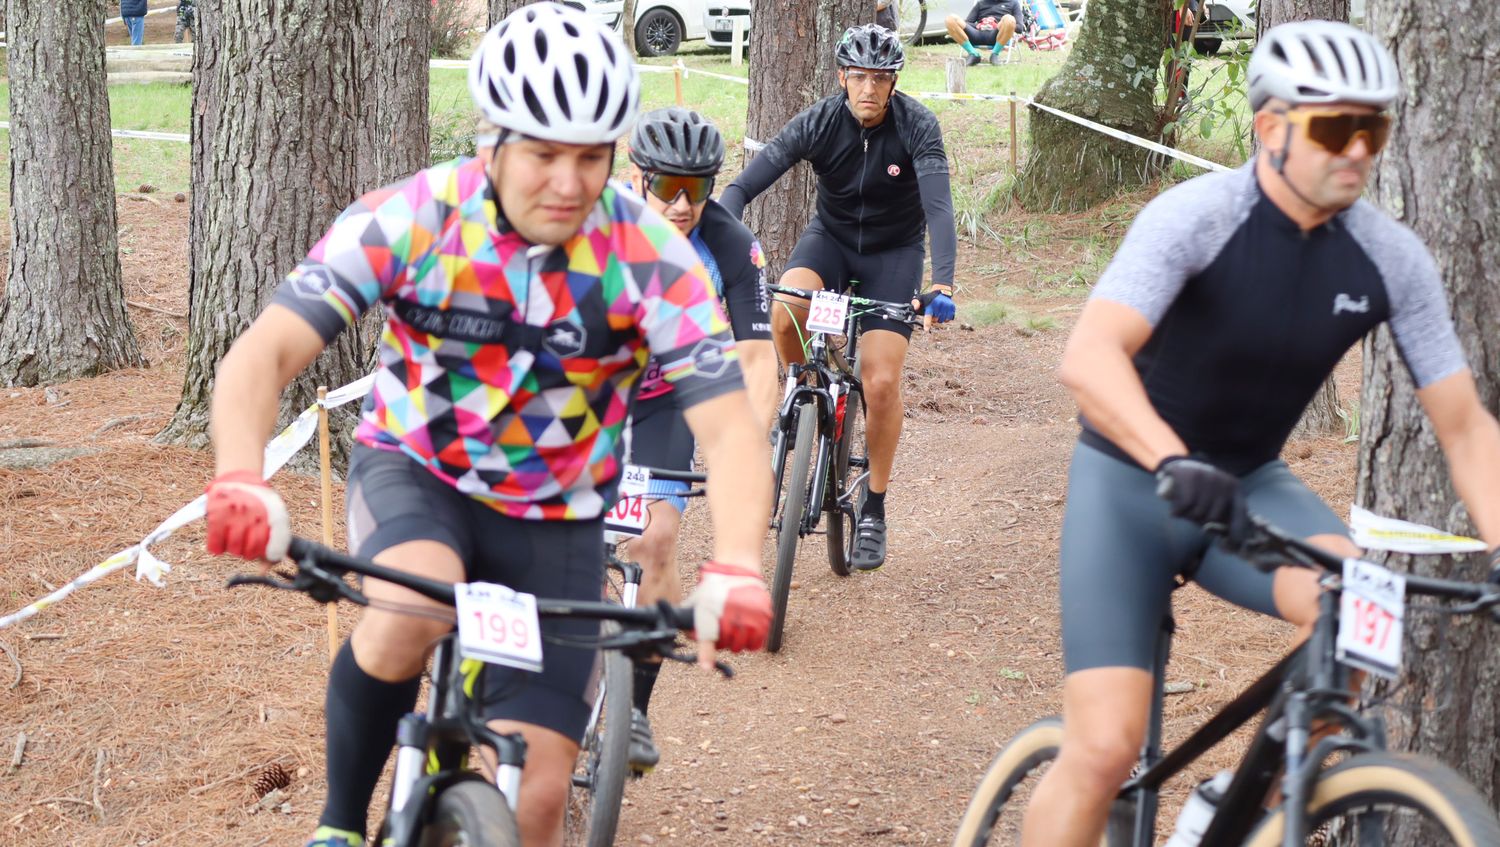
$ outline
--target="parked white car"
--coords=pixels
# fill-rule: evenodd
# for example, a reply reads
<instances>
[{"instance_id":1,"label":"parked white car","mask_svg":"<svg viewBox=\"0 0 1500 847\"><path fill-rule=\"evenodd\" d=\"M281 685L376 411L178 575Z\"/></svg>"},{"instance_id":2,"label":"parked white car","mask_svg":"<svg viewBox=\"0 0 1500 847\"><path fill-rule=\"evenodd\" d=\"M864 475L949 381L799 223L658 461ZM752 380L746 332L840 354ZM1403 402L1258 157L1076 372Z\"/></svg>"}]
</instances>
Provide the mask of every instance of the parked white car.
<instances>
[{"instance_id":1,"label":"parked white car","mask_svg":"<svg viewBox=\"0 0 1500 847\"><path fill-rule=\"evenodd\" d=\"M1213 0L1207 4L1207 14L1199 24L1194 46L1200 54L1211 55L1217 53L1225 39L1254 39L1256 35L1255 0Z\"/></svg>"},{"instance_id":2,"label":"parked white car","mask_svg":"<svg viewBox=\"0 0 1500 847\"><path fill-rule=\"evenodd\" d=\"M683 42L703 39L705 35L704 20L709 0L637 0L634 25L637 52L643 56L662 56L675 54ZM623 0L585 0L586 9L608 26L619 31L624 5Z\"/></svg>"},{"instance_id":3,"label":"parked white car","mask_svg":"<svg viewBox=\"0 0 1500 847\"><path fill-rule=\"evenodd\" d=\"M946 36L944 21L947 15L954 14L962 18L967 16L973 5L973 0L891 0L897 7L898 29L906 41L931 39ZM748 35L750 29L751 5L750 0L711 0L705 10L704 25L707 43L712 47L727 49L731 47L733 17L746 17L745 30Z\"/></svg>"}]
</instances>

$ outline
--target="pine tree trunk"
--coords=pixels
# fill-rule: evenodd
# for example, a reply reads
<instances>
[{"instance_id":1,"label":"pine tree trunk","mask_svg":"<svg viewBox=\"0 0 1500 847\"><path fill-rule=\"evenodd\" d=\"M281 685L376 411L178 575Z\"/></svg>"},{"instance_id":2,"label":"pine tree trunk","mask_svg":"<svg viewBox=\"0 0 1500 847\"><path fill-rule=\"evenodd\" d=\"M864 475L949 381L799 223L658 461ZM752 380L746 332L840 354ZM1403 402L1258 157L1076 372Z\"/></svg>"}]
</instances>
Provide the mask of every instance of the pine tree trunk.
<instances>
[{"instance_id":1,"label":"pine tree trunk","mask_svg":"<svg viewBox=\"0 0 1500 847\"><path fill-rule=\"evenodd\" d=\"M767 142L794 116L824 96L840 90L833 55L836 42L848 26L873 21L873 4L864 0L762 0L755 5L755 17L764 24L751 28L749 50L749 81L746 138ZM815 177L810 167L804 163L798 165L752 203L746 213L746 224L760 239L773 280L779 275L814 210ZM747 151L746 163L755 155Z\"/></svg>"},{"instance_id":2,"label":"pine tree trunk","mask_svg":"<svg viewBox=\"0 0 1500 847\"><path fill-rule=\"evenodd\" d=\"M1262 37L1271 27L1285 22L1307 20L1329 20L1347 22L1349 17L1349 0L1258 0L1256 8L1257 37Z\"/></svg>"},{"instance_id":3,"label":"pine tree trunk","mask_svg":"<svg viewBox=\"0 0 1500 847\"><path fill-rule=\"evenodd\" d=\"M1500 291L1492 270L1500 265L1500 242L1493 227L1500 218L1500 170L1490 165L1486 151L1500 150L1500 89L1492 54L1459 48L1452 18L1436 15L1421 0L1384 0L1370 5L1370 30L1388 35L1408 92L1395 109L1395 132L1376 169L1374 200L1416 230L1431 250L1442 273L1456 325L1484 403L1492 413L1500 406ZM1394 748L1426 753L1458 768L1493 802L1500 798L1500 656L1494 648L1496 631L1488 621L1431 614L1408 615L1405 666L1398 702L1408 707L1387 710ZM1463 532L1473 528L1451 485L1445 463L1388 330L1383 329L1365 342L1358 502L1377 512ZM1463 12L1463 44L1500 44L1500 6L1473 3ZM1392 557L1395 567L1432 575L1476 580L1485 573L1473 556L1459 561ZM1433 96L1432 92L1463 92L1463 96Z\"/></svg>"},{"instance_id":4,"label":"pine tree trunk","mask_svg":"<svg viewBox=\"0 0 1500 847\"><path fill-rule=\"evenodd\" d=\"M360 85L360 0L223 0L216 15L202 15L194 57L194 96L192 120L192 172L190 329L182 400L162 439L198 445L207 444L206 425L216 366L236 338L263 309L279 282L309 251L341 210L357 197L361 174L358 159L367 115ZM316 385L340 386L363 375L369 357L358 326L347 331L283 394L282 422L313 403Z\"/></svg>"},{"instance_id":5,"label":"pine tree trunk","mask_svg":"<svg viewBox=\"0 0 1500 847\"><path fill-rule=\"evenodd\" d=\"M144 364L125 308L118 249L109 105L104 73L104 2L74 4L19 1L6 10L10 109L10 261L4 296L0 300L0 385L35 385L53 383Z\"/></svg>"},{"instance_id":6,"label":"pine tree trunk","mask_svg":"<svg viewBox=\"0 0 1500 847\"><path fill-rule=\"evenodd\" d=\"M488 26L492 27L506 17L516 9L526 5L534 0L489 0L488 6L489 10Z\"/></svg>"},{"instance_id":7,"label":"pine tree trunk","mask_svg":"<svg viewBox=\"0 0 1500 847\"><path fill-rule=\"evenodd\" d=\"M1155 138L1160 128L1155 97L1158 70L1167 38L1167 0L1092 0L1077 42L1061 68L1038 92L1036 102L1148 139ZM1158 171L1147 151L1032 108L1028 114L1030 136L1026 159L1016 184L1016 196L1026 208L1039 211L1087 209L1128 188L1143 185Z\"/></svg>"},{"instance_id":8,"label":"pine tree trunk","mask_svg":"<svg viewBox=\"0 0 1500 847\"><path fill-rule=\"evenodd\" d=\"M634 23L636 18L637 0L624 0L621 20L620 33L627 48L627 55L636 56L637 52L635 41L635 30Z\"/></svg>"},{"instance_id":9,"label":"pine tree trunk","mask_svg":"<svg viewBox=\"0 0 1500 847\"><path fill-rule=\"evenodd\" d=\"M1257 36L1262 38L1268 29L1281 23L1304 20L1330 20L1347 22L1349 13L1349 0L1259 0L1256 7ZM1325 435L1340 432L1344 425L1339 416L1338 390L1334 376L1330 376L1304 413L1292 437ZM1258 148L1258 143L1251 130L1252 151Z\"/></svg>"},{"instance_id":10,"label":"pine tree trunk","mask_svg":"<svg viewBox=\"0 0 1500 847\"><path fill-rule=\"evenodd\" d=\"M361 156L361 167L366 169L359 188L366 192L398 180L430 165L429 122L429 77L428 66L431 50L431 32L428 22L430 0L387 0L362 7L367 18L363 30L370 48L365 54L368 73L363 82L367 115L373 115L368 136L373 147Z\"/></svg>"}]
</instances>

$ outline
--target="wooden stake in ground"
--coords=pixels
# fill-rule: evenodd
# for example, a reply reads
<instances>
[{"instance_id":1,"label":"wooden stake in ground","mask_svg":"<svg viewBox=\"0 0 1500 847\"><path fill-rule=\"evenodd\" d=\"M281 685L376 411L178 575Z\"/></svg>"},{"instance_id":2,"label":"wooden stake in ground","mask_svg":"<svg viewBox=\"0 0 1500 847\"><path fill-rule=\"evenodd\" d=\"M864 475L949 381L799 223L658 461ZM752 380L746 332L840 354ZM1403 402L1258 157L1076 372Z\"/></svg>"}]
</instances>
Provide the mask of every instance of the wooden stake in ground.
<instances>
[{"instance_id":1,"label":"wooden stake in ground","mask_svg":"<svg viewBox=\"0 0 1500 847\"><path fill-rule=\"evenodd\" d=\"M673 66L675 93L675 99L676 105L681 106L685 105L683 90L684 65L680 58Z\"/></svg>"},{"instance_id":2,"label":"wooden stake in ground","mask_svg":"<svg viewBox=\"0 0 1500 847\"><path fill-rule=\"evenodd\" d=\"M319 386L317 391L319 414L319 441L322 517L322 540L325 546L332 546L333 542L331 491L332 486L331 471L331 448L328 410L325 404L328 391L327 386ZM327 606L327 625L328 653L331 664L336 656L338 645L337 602L329 602Z\"/></svg>"}]
</instances>

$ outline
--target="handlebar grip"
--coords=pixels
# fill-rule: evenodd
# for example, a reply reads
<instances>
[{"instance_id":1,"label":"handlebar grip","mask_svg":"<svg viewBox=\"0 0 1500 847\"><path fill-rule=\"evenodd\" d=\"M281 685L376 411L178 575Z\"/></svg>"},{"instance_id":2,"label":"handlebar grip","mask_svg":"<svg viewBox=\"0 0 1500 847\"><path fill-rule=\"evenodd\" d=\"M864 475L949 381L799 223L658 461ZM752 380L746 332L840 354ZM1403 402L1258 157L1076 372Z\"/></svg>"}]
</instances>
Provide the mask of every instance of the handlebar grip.
<instances>
[{"instance_id":1,"label":"handlebar grip","mask_svg":"<svg viewBox=\"0 0 1500 847\"><path fill-rule=\"evenodd\" d=\"M669 623L678 629L685 632L693 629L695 625L693 608L672 606L663 602L662 607L663 613Z\"/></svg>"}]
</instances>

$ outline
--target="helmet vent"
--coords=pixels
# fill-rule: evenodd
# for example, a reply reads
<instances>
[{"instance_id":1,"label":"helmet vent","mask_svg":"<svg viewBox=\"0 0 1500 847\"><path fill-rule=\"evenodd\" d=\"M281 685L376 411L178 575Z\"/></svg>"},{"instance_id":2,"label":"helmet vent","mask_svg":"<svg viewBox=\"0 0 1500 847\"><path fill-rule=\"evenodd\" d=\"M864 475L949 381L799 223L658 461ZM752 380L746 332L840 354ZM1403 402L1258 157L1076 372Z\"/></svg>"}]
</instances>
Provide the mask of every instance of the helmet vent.
<instances>
[{"instance_id":1,"label":"helmet vent","mask_svg":"<svg viewBox=\"0 0 1500 847\"><path fill-rule=\"evenodd\" d=\"M546 36L543 31L538 30L534 35L534 42L536 54L539 61L544 62L546 61L548 50L548 41Z\"/></svg>"},{"instance_id":2,"label":"helmet vent","mask_svg":"<svg viewBox=\"0 0 1500 847\"><path fill-rule=\"evenodd\" d=\"M554 74L553 81L553 85L554 95L559 108L565 120L572 120L571 107L561 72Z\"/></svg>"},{"instance_id":3,"label":"helmet vent","mask_svg":"<svg viewBox=\"0 0 1500 847\"><path fill-rule=\"evenodd\" d=\"M529 80L522 82L522 91L524 100L534 119L542 126L550 126L551 123L545 109L536 94Z\"/></svg>"},{"instance_id":4,"label":"helmet vent","mask_svg":"<svg viewBox=\"0 0 1500 847\"><path fill-rule=\"evenodd\" d=\"M596 122L603 117L605 108L610 98L609 78L605 77L600 80L600 91L599 95L596 99L597 104L595 112L593 117ZM624 103L628 103L628 99L622 103L622 111ZM615 123L618 123L620 119L618 117Z\"/></svg>"}]
</instances>

